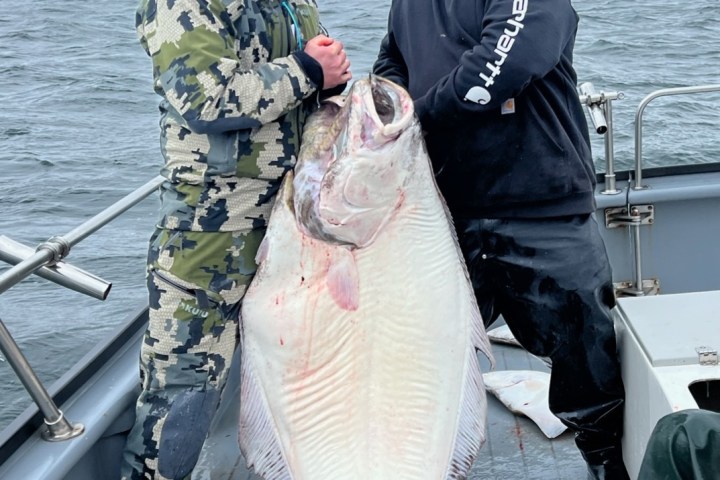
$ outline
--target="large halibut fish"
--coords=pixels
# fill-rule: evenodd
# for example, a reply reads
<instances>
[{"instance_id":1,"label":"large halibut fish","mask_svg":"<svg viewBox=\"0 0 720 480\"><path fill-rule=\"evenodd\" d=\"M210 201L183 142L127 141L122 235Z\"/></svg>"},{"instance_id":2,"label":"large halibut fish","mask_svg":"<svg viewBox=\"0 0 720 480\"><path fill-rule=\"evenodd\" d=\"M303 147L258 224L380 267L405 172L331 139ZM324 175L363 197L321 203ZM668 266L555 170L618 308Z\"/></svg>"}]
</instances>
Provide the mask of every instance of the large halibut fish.
<instances>
[{"instance_id":1,"label":"large halibut fish","mask_svg":"<svg viewBox=\"0 0 720 480\"><path fill-rule=\"evenodd\" d=\"M486 402L477 349L492 360L489 343L445 204L437 189L411 98L404 89L385 79L372 76L355 82L346 96L327 103L309 118L295 171L285 177L257 258L259 269L242 303L242 366L239 444L249 465L267 480L440 480L465 478L484 440Z\"/></svg>"}]
</instances>

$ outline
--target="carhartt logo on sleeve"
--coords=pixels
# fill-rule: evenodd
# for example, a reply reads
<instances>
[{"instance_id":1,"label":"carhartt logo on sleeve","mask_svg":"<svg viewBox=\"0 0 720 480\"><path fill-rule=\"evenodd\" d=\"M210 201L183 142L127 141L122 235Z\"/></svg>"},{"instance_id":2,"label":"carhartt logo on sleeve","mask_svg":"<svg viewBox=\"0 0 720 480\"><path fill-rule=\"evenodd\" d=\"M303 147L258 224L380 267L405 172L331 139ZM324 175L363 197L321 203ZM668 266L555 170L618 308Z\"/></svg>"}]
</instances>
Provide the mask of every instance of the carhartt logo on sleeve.
<instances>
[{"instance_id":1,"label":"carhartt logo on sleeve","mask_svg":"<svg viewBox=\"0 0 720 480\"><path fill-rule=\"evenodd\" d=\"M497 56L494 61L486 63L487 71L480 72L479 76L485 83L480 86L474 86L467 91L464 100L471 101L483 105L489 103L492 97L487 89L495 83L495 78L501 74L502 67L512 48L515 42L515 38L524 27L524 21L526 14L529 0L513 0L513 6L512 17L507 20L508 25L498 40L493 53Z\"/></svg>"},{"instance_id":2,"label":"carhartt logo on sleeve","mask_svg":"<svg viewBox=\"0 0 720 480\"><path fill-rule=\"evenodd\" d=\"M506 114L510 114L515 113L515 103L514 98L510 98L503 103L501 107L501 114L505 115Z\"/></svg>"}]
</instances>

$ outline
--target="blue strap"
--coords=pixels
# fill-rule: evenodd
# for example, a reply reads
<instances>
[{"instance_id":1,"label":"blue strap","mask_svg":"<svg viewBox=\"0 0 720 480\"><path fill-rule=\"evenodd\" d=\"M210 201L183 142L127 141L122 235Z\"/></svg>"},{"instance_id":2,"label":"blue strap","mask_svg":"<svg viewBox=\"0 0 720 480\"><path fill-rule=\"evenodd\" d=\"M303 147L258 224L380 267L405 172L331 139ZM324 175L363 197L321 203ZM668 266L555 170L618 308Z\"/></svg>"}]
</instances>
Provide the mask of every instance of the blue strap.
<instances>
[{"instance_id":1,"label":"blue strap","mask_svg":"<svg viewBox=\"0 0 720 480\"><path fill-rule=\"evenodd\" d=\"M293 31L297 44L299 50L304 50L304 44L302 32L299 22L295 14L294 10L291 6L286 0L282 0L281 5L285 10L288 14L292 22L293 26Z\"/></svg>"}]
</instances>

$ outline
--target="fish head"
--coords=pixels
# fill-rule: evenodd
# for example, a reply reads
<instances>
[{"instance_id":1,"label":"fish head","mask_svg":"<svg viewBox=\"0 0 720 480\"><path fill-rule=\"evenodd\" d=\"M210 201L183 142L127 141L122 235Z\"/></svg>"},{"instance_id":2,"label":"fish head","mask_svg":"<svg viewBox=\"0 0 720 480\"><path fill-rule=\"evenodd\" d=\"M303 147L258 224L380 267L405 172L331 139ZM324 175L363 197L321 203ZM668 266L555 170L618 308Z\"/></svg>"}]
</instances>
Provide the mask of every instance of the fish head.
<instances>
[{"instance_id":1,"label":"fish head","mask_svg":"<svg viewBox=\"0 0 720 480\"><path fill-rule=\"evenodd\" d=\"M355 82L345 97L337 97L313 115L309 121L296 167L294 185L297 222L304 233L323 240L360 248L371 244L402 203L408 178L413 174L413 156L422 140L420 126L415 116L412 99L404 88L382 77L371 75Z\"/></svg>"}]
</instances>

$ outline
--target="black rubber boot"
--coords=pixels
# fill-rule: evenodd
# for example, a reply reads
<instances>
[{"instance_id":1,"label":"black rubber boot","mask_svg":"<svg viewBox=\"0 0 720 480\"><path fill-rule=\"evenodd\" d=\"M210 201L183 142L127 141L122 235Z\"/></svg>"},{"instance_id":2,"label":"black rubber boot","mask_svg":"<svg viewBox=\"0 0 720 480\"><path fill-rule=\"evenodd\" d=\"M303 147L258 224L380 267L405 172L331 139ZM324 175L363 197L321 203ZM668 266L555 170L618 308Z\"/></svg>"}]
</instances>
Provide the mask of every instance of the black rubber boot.
<instances>
[{"instance_id":1,"label":"black rubber boot","mask_svg":"<svg viewBox=\"0 0 720 480\"><path fill-rule=\"evenodd\" d=\"M588 465L588 480L629 480L629 477L625 468L624 464L610 463L604 465Z\"/></svg>"},{"instance_id":2,"label":"black rubber boot","mask_svg":"<svg viewBox=\"0 0 720 480\"><path fill-rule=\"evenodd\" d=\"M623 461L621 448L611 448L585 453L583 455L588 464L588 480L629 480L629 476Z\"/></svg>"}]
</instances>

